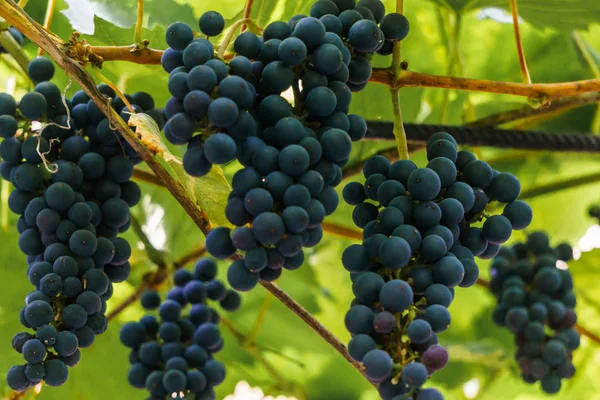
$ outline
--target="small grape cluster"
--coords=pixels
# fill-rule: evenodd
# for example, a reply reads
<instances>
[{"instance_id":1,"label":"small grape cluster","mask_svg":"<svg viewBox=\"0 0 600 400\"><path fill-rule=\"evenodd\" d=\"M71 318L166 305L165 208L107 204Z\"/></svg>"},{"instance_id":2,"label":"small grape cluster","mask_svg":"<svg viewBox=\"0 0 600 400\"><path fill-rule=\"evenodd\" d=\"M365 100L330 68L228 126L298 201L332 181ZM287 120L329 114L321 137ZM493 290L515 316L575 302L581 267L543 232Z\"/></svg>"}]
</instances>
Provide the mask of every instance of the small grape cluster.
<instances>
[{"instance_id":1,"label":"small grape cluster","mask_svg":"<svg viewBox=\"0 0 600 400\"><path fill-rule=\"evenodd\" d=\"M363 243L350 245L342 255L343 266L350 272L355 298L345 318L346 327L353 336L348 347L350 355L364 365L367 378L378 384L382 399L405 399L432 400L442 399L442 395L434 388L421 388L431 374L443 368L448 362L448 351L438 344L438 334L446 330L451 320L448 308L453 300L456 287L469 287L476 283L480 273L474 257L493 257L515 229L525 228L532 219L531 207L517 200L520 190L519 181L512 175L495 171L485 162L477 160L471 152L457 150L457 143L451 135L442 132L432 135L427 144L427 168L419 168L410 160L400 160L392 164L382 156L372 156L364 164L365 183L351 182L343 190L344 201L355 207L352 216L356 225L363 229ZM488 215L486 207L493 201L508 202L503 215ZM483 228L470 226L484 219Z\"/></svg>"},{"instance_id":2,"label":"small grape cluster","mask_svg":"<svg viewBox=\"0 0 600 400\"><path fill-rule=\"evenodd\" d=\"M548 237L544 232L536 231L528 235L526 242L521 242L509 247L502 247L498 255L491 264L491 279L490 287L498 302L493 314L493 319L496 324L507 328L514 334L517 347L515 358L519 365L523 380L528 383L540 381L542 389L549 394L557 393L561 387L561 380L571 378L576 371L572 361L572 352L580 346L580 334L574 329L577 319L575 310L576 302L571 274L568 269L557 267L572 259L573 252L571 247L565 243L559 244L556 248L552 248Z\"/></svg>"},{"instance_id":3,"label":"small grape cluster","mask_svg":"<svg viewBox=\"0 0 600 400\"><path fill-rule=\"evenodd\" d=\"M208 400L216 399L214 388L225 379L225 366L212 357L223 348L223 342L218 325L220 318L218 312L207 305L207 300L218 301L225 311L234 311L239 308L241 301L238 293L225 287L221 281L216 280L217 266L213 260L203 258L196 265L193 273L183 269L175 271L174 278L175 287L169 291L168 299L161 303L160 295L154 290L145 291L141 298L142 306L149 310L158 309L159 319L151 315L146 315L138 322L131 322L124 325L121 330L120 337L122 343L132 350L129 357L131 365L128 375L128 382L136 388L148 390L152 399L185 398L192 393L195 399ZM183 316L184 308L191 303L191 308Z\"/></svg>"},{"instance_id":4,"label":"small grape cluster","mask_svg":"<svg viewBox=\"0 0 600 400\"><path fill-rule=\"evenodd\" d=\"M297 15L288 22L278 21L270 23L260 37L250 31L239 34L233 45L236 56L226 63L216 58L212 44L204 38L194 39L192 29L181 23L172 24L167 31L167 42L170 47L163 55L163 68L170 73L169 88L172 97L166 105L165 137L175 144L188 144L182 165L191 176L202 176L210 171L212 164L225 164L237 158L244 167L233 176L233 189L226 208L226 217L238 229L216 228L207 236L207 249L216 258L228 258L239 250L245 256L230 266L227 279L233 288L243 291L251 290L261 280L274 281L282 274L282 267L290 270L299 268L305 259L302 248L315 246L322 238L321 221L337 208L339 198L334 188L342 179L341 169L348 161L353 141L361 140L366 133L366 123L362 117L348 113L353 91L358 91L365 87L372 73L369 56L377 50L389 54L393 42L403 39L408 32L408 21L400 14L386 15L381 0L342 1L318 0L311 9L310 16ZM200 18L200 30L209 37L219 35L224 27L224 19L212 10ZM293 107L281 94L291 88L295 94Z\"/></svg>"},{"instance_id":5,"label":"small grape cluster","mask_svg":"<svg viewBox=\"0 0 600 400\"><path fill-rule=\"evenodd\" d=\"M8 28L8 31L12 37L18 44L19 46L23 46L24 37L20 31L15 28L11 26L11 27ZM7 53L7 50L0 46L0 54Z\"/></svg>"},{"instance_id":6,"label":"small grape cluster","mask_svg":"<svg viewBox=\"0 0 600 400\"><path fill-rule=\"evenodd\" d=\"M15 334L12 342L13 348L24 356L26 364L12 367L7 374L7 382L12 389L21 391L42 381L51 386L60 386L67 380L69 367L76 365L81 357L79 349L91 346L96 335L107 330L106 301L113 295L113 283L122 282L129 276L131 248L127 241L117 235L129 229L131 208L142 198L139 186L131 180L135 162L123 154L127 147L121 143L100 111L83 91L76 92L72 100L65 99L56 85L50 81L54 74L54 64L49 60L39 56L29 64L29 75L36 84L34 91L24 95L18 105L11 95L0 93L0 136L1 176L15 186L8 199L9 209L20 216L17 224L20 250L28 256L27 277L36 290L26 296L26 305L20 314L21 324L36 331ZM146 101L148 107L151 96L142 93L132 96ZM110 96L115 96L109 87L101 85L100 90ZM117 100L112 105L120 111Z\"/></svg>"}]
</instances>

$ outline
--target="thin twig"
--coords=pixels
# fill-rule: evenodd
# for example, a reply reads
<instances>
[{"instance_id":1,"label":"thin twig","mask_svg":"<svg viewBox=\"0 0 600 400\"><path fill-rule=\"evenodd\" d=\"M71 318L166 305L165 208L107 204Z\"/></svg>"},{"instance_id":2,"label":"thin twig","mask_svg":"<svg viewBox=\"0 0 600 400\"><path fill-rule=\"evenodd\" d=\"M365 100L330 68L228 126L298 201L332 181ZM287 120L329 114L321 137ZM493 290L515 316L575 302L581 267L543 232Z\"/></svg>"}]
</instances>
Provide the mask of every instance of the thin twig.
<instances>
[{"instance_id":1,"label":"thin twig","mask_svg":"<svg viewBox=\"0 0 600 400\"><path fill-rule=\"evenodd\" d=\"M43 26L45 30L50 31L50 29L52 22L54 14L56 2L56 0L48 0L48 4L47 7ZM42 49L41 46L38 50L38 56L42 56L44 53L43 47Z\"/></svg>"},{"instance_id":2,"label":"thin twig","mask_svg":"<svg viewBox=\"0 0 600 400\"><path fill-rule=\"evenodd\" d=\"M132 106L128 100L118 87L114 84L101 73L98 68L93 67L92 70L97 77L104 83L112 89L116 94L124 103L130 112L134 114L136 112L135 111Z\"/></svg>"},{"instance_id":3,"label":"thin twig","mask_svg":"<svg viewBox=\"0 0 600 400\"><path fill-rule=\"evenodd\" d=\"M133 177L134 179L153 184L155 185L164 186L162 182L156 176L156 175L149 171L142 169L139 167L135 167Z\"/></svg>"},{"instance_id":4,"label":"thin twig","mask_svg":"<svg viewBox=\"0 0 600 400\"><path fill-rule=\"evenodd\" d=\"M527 65L522 42L521 37L520 31L518 9L517 0L510 0L510 4L513 22L516 43L519 60L520 64L521 74L524 82L531 85L531 80Z\"/></svg>"},{"instance_id":5,"label":"thin twig","mask_svg":"<svg viewBox=\"0 0 600 400\"><path fill-rule=\"evenodd\" d=\"M466 124L465 127L472 127L495 126L525 120L536 120L550 116L557 113L566 111L578 107L591 104L596 104L600 102L600 93L585 93L578 95L559 98L553 101L550 106L536 109L529 105L525 105L519 108L498 113L480 119Z\"/></svg>"},{"instance_id":6,"label":"thin twig","mask_svg":"<svg viewBox=\"0 0 600 400\"><path fill-rule=\"evenodd\" d=\"M250 344L254 343L260 331L260 329L265 319L266 314L273 299L273 296L267 295L264 299L263 303L260 308L257 315L255 322L252 329L246 338L247 343Z\"/></svg>"},{"instance_id":7,"label":"thin twig","mask_svg":"<svg viewBox=\"0 0 600 400\"><path fill-rule=\"evenodd\" d=\"M243 19L250 19L252 6L253 6L253 0L246 0L246 3L243 15ZM246 24L243 24L241 27L240 32L242 32L243 33L247 28Z\"/></svg>"},{"instance_id":8,"label":"thin twig","mask_svg":"<svg viewBox=\"0 0 600 400\"><path fill-rule=\"evenodd\" d=\"M137 15L134 36L134 46L138 48L145 47L142 44L142 34L144 15L144 0L137 0Z\"/></svg>"},{"instance_id":9,"label":"thin twig","mask_svg":"<svg viewBox=\"0 0 600 400\"><path fill-rule=\"evenodd\" d=\"M336 236L362 241L363 237L362 236L362 232L355 229L344 227L333 223L323 222L322 225L323 231L329 234Z\"/></svg>"},{"instance_id":10,"label":"thin twig","mask_svg":"<svg viewBox=\"0 0 600 400\"><path fill-rule=\"evenodd\" d=\"M274 283L260 281L261 285L264 287L283 303L287 307L291 310L298 316L326 341L339 353L358 371L364 376L363 368L361 364L352 359L345 345L338 339L309 312L303 307L295 301Z\"/></svg>"},{"instance_id":11,"label":"thin twig","mask_svg":"<svg viewBox=\"0 0 600 400\"><path fill-rule=\"evenodd\" d=\"M131 305L135 303L141 296L144 291L150 287L146 282L142 281L142 282L138 288L122 302L120 303L106 315L107 320L110 321L120 314L122 312Z\"/></svg>"},{"instance_id":12,"label":"thin twig","mask_svg":"<svg viewBox=\"0 0 600 400\"><path fill-rule=\"evenodd\" d=\"M573 178L568 178L563 180L542 185L525 190L520 194L519 199L524 200L564 190L599 182L600 180L600 172L595 172L593 173Z\"/></svg>"},{"instance_id":13,"label":"thin twig","mask_svg":"<svg viewBox=\"0 0 600 400\"><path fill-rule=\"evenodd\" d=\"M589 92L600 92L600 79L594 79L560 83L543 83L529 84L462 78L426 74L415 72L405 71L399 79L394 83L393 75L386 69L374 69L370 81L393 87L426 87L492 93L512 95L544 100L544 102L565 96L569 96Z\"/></svg>"},{"instance_id":14,"label":"thin twig","mask_svg":"<svg viewBox=\"0 0 600 400\"><path fill-rule=\"evenodd\" d=\"M248 24L252 21L248 18L244 18L235 22L227 31L219 47L217 53L222 59L226 50L234 36L236 31L240 26Z\"/></svg>"},{"instance_id":15,"label":"thin twig","mask_svg":"<svg viewBox=\"0 0 600 400\"><path fill-rule=\"evenodd\" d=\"M0 32L0 47L1 47L12 56L26 77L28 77L28 71L29 59L27 55L18 43L12 36L8 30Z\"/></svg>"},{"instance_id":16,"label":"thin twig","mask_svg":"<svg viewBox=\"0 0 600 400\"><path fill-rule=\"evenodd\" d=\"M400 87L391 87L390 92L393 106L394 122L393 132L396 140L398 155L400 159L409 159L408 149L401 108L401 102ZM393 75L394 83L397 82L402 73L401 60L401 41L396 41L393 45L393 49L391 69ZM396 0L396 13L403 14L403 0Z\"/></svg>"},{"instance_id":17,"label":"thin twig","mask_svg":"<svg viewBox=\"0 0 600 400\"><path fill-rule=\"evenodd\" d=\"M191 251L178 259L174 260L173 264L176 269L179 269L184 267L189 263L193 261L197 260L204 256L207 252L205 245L198 248Z\"/></svg>"}]
</instances>

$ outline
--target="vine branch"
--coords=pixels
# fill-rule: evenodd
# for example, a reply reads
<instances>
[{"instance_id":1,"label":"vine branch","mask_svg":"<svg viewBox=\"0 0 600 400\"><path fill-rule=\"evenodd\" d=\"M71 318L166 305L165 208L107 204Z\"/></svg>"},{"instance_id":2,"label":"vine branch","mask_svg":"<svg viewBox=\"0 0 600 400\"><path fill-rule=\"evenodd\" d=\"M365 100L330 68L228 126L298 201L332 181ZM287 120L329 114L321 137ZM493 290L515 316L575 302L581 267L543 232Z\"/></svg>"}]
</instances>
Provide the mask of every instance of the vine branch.
<instances>
[{"instance_id":1,"label":"vine branch","mask_svg":"<svg viewBox=\"0 0 600 400\"><path fill-rule=\"evenodd\" d=\"M404 71L398 79L394 80L394 76L388 68L374 68L370 82L381 84L394 88L411 87L424 87L504 94L537 99L554 100L562 97L591 92L600 92L600 79L595 79L556 83L541 83L531 84L485 80L434 75L408 71ZM129 46L90 46L90 50L105 61L125 61L140 64L159 64L163 51L149 48L133 52Z\"/></svg>"},{"instance_id":2,"label":"vine branch","mask_svg":"<svg viewBox=\"0 0 600 400\"><path fill-rule=\"evenodd\" d=\"M170 175L141 140L126 124L110 106L94 84L93 80L78 62L68 57L65 52L65 44L56 37L52 37L27 14L22 11L13 0L0 1L0 16L2 16L31 40L46 51L65 72L77 82L90 98L109 119L122 136L131 144L133 148L149 166L157 177L161 180L205 235L211 230L211 224L207 215L190 196L184 186ZM259 282L280 301L313 329L363 375L362 366L351 358L344 344L338 339L309 312L274 283L263 281Z\"/></svg>"},{"instance_id":3,"label":"vine branch","mask_svg":"<svg viewBox=\"0 0 600 400\"><path fill-rule=\"evenodd\" d=\"M522 42L521 37L520 31L518 9L517 0L510 0L510 5L512 16L516 43L520 66L522 78L525 83L531 84L531 80L527 65Z\"/></svg>"},{"instance_id":4,"label":"vine branch","mask_svg":"<svg viewBox=\"0 0 600 400\"><path fill-rule=\"evenodd\" d=\"M161 65L161 58L164 51L146 47L144 48L133 48L130 46L89 46L90 51L104 61L122 61L146 65Z\"/></svg>"},{"instance_id":5,"label":"vine branch","mask_svg":"<svg viewBox=\"0 0 600 400\"><path fill-rule=\"evenodd\" d=\"M518 108L497 113L466 124L465 127L472 127L470 128L489 126L495 126L523 120L528 121L537 120L556 113L567 111L574 108L587 105L600 103L600 93L585 93L580 95L564 97L556 99L549 107L544 107L535 109L528 105Z\"/></svg>"},{"instance_id":6,"label":"vine branch","mask_svg":"<svg viewBox=\"0 0 600 400\"><path fill-rule=\"evenodd\" d=\"M595 79L558 83L542 83L530 84L462 78L433 75L407 71L394 83L393 76L389 70L375 68L370 81L393 87L424 87L450 89L511 95L545 100L546 102L560 97L574 95L589 92L600 92L600 79Z\"/></svg>"}]
</instances>

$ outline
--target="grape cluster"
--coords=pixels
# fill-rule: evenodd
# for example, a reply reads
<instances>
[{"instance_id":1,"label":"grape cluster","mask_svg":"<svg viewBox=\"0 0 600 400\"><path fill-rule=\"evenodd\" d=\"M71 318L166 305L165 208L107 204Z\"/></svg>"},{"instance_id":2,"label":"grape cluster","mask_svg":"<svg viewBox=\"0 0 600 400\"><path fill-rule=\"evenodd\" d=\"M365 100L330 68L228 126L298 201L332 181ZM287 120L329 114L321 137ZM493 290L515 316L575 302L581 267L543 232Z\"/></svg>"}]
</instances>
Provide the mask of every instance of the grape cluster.
<instances>
[{"instance_id":1,"label":"grape cluster","mask_svg":"<svg viewBox=\"0 0 600 400\"><path fill-rule=\"evenodd\" d=\"M556 263L571 261L573 252L569 244L563 243L552 249L548 236L544 232L536 231L528 235L526 242L502 248L491 264L491 279L490 287L498 302L493 314L493 319L496 324L507 328L514 334L517 350L514 356L520 367L523 380L528 383L540 381L542 389L549 394L557 393L561 387L561 380L570 378L576 373L572 361L572 352L580 346L580 335L574 328L577 318L574 308L576 304L572 278L568 269L558 268Z\"/></svg>"},{"instance_id":2,"label":"grape cluster","mask_svg":"<svg viewBox=\"0 0 600 400\"><path fill-rule=\"evenodd\" d=\"M311 7L310 17L298 14L288 22L276 21L266 27L261 38L249 30L238 36L232 45L236 55L226 63L215 57L213 45L204 38L194 39L192 30L185 24L175 23L168 28L166 36L170 48L163 54L163 68L170 73L169 89L172 96L165 108L166 117L165 137L175 144L188 144L182 165L191 176L202 176L210 171L212 164L224 164L236 159L244 166L233 178L233 190L228 200L226 216L237 229L217 228L207 236L207 249L216 258L228 258L238 251L244 254L243 260L236 261L229 267L228 280L233 288L243 291L252 289L260 280L273 281L281 275L282 268L295 269L300 267L304 259L302 248L315 246L322 237L321 221L338 207L338 196L334 188L342 179L341 169L348 161L353 141L360 140L366 134L366 123L362 117L348 113L352 92L364 88L372 73L370 55L377 51L387 53L393 42L404 38L408 32L408 21L400 14L386 15L381 0L340 1L320 0ZM212 10L200 18L200 30L209 37L220 34L224 26L223 18ZM281 94L291 88L295 94L293 107Z\"/></svg>"},{"instance_id":3,"label":"grape cluster","mask_svg":"<svg viewBox=\"0 0 600 400\"><path fill-rule=\"evenodd\" d=\"M76 92L72 100L64 99L58 87L50 81L54 74L54 64L41 56L29 64L29 75L36 84L34 91L24 95L18 105L11 95L0 93L0 155L3 159L0 168L1 177L15 186L8 199L9 209L20 216L17 224L20 250L28 256L27 277L36 290L28 294L20 316L21 323L35 332L22 332L15 335L12 342L13 348L22 354L27 364L12 367L7 374L7 382L12 389L21 391L42 381L51 386L60 386L67 380L69 367L76 365L81 357L79 349L91 346L96 335L107 330L106 301L113 295L113 283L125 281L130 272L129 258L131 249L127 241L117 235L129 229L131 208L142 198L139 186L131 180L135 158L126 156L132 152L111 128L109 122L83 91ZM143 92L130 97L145 102L143 106L153 108L152 98ZM107 86L99 86L100 90L108 96L115 96ZM123 106L117 99L111 103L119 112Z\"/></svg>"},{"instance_id":4,"label":"grape cluster","mask_svg":"<svg viewBox=\"0 0 600 400\"><path fill-rule=\"evenodd\" d=\"M8 31L13 38L18 44L19 46L23 46L24 37L20 31L13 27L9 27ZM0 54L7 53L6 49L4 49L1 45L0 47Z\"/></svg>"},{"instance_id":5,"label":"grape cluster","mask_svg":"<svg viewBox=\"0 0 600 400\"><path fill-rule=\"evenodd\" d=\"M129 357L131 365L128 375L128 382L136 388L148 390L152 399L166 399L181 395L187 398L188 394L195 394L195 399L210 400L217 399L213 388L225 380L225 366L212 357L223 348L223 342L218 325L220 317L217 311L207 305L207 300L218 301L225 311L234 311L239 308L241 301L238 293L225 287L221 281L215 279L218 267L212 259L201 259L196 265L193 273L186 270L177 270L174 275L175 287L170 290L166 299L162 304L159 294L153 290L146 291L141 298L142 306L149 310L158 309L159 319L152 315L146 315L138 322L131 322L124 325L121 330L120 337L122 343L132 350ZM184 309L189 303L191 307L186 313Z\"/></svg>"},{"instance_id":6,"label":"grape cluster","mask_svg":"<svg viewBox=\"0 0 600 400\"><path fill-rule=\"evenodd\" d=\"M434 388L421 388L431 374L443 368L448 360L448 351L438 344L438 334L446 330L451 320L448 308L453 300L456 287L469 287L476 283L479 273L474 257L491 258L498 252L500 244L508 240L513 229L524 229L532 219L531 209L526 203L516 200L520 191L519 181L512 175L495 171L485 162L477 160L471 152L457 150L457 143L451 135L442 132L432 135L427 144L427 168L419 168L410 160L400 160L392 164L382 156L372 156L364 164L365 183L351 182L343 190L344 201L355 207L352 216L355 224L363 230L363 243L349 246L342 255L343 266L350 272L355 298L345 318L346 327L353 336L348 347L350 355L364 365L367 378L378 384L382 399L407 399L430 400L442 399L442 395ZM507 202L503 215L489 215L485 209L492 201ZM483 221L482 228L473 226Z\"/></svg>"},{"instance_id":7,"label":"grape cluster","mask_svg":"<svg viewBox=\"0 0 600 400\"><path fill-rule=\"evenodd\" d=\"M369 56L376 51L391 52L392 43L405 37L408 32L408 22L402 14L386 14L381 0L340 1L320 0L311 7L311 16L297 15L288 22L276 21L266 27L261 38L248 30L237 37L233 46L236 56L226 62L216 57L213 44L205 38L195 38L189 25L178 22L168 27L165 37L169 47L162 56L162 66L170 74L168 87L172 96L165 108L168 121L165 127L165 137L175 145L188 144L183 166L190 175L201 176L209 172L212 164L225 164L237 158L245 165L260 170L265 175L274 170L292 168L299 175L318 162L322 155L310 151L315 146L335 143L341 147L322 152L326 161L338 163L347 160L351 139L358 140L365 134L365 124L361 117L347 115L352 91L358 91L367 84L372 72ZM208 37L220 35L224 27L224 19L218 12L210 11L200 17L199 30ZM294 110L281 93L293 87L297 91ZM283 154L289 162L279 167L278 154L290 145L290 155ZM255 153L264 153L263 157L254 157Z\"/></svg>"}]
</instances>

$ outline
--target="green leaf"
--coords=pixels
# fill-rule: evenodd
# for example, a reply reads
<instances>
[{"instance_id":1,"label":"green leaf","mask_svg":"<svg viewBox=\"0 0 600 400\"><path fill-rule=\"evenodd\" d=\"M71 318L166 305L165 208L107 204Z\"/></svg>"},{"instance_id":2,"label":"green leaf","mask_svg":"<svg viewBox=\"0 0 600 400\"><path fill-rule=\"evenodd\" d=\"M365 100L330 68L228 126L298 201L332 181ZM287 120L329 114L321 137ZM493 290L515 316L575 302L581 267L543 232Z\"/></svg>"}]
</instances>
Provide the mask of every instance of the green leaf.
<instances>
[{"instance_id":1,"label":"green leaf","mask_svg":"<svg viewBox=\"0 0 600 400\"><path fill-rule=\"evenodd\" d=\"M584 29L590 25L598 21L600 17L600 3L594 0L518 0L518 5L519 15L527 21L535 25L542 26L549 26L561 30ZM510 4L508 0L429 0L443 7L462 13L479 9L492 7L505 9L510 11Z\"/></svg>"},{"instance_id":2,"label":"green leaf","mask_svg":"<svg viewBox=\"0 0 600 400\"><path fill-rule=\"evenodd\" d=\"M97 16L94 16L94 33L85 37L88 42L93 45L117 46L132 45L134 38L135 25L132 25L127 28L122 28L108 21ZM166 48L165 31L165 26L156 26L151 30L144 28L142 31L142 38L149 41L149 46L161 49Z\"/></svg>"},{"instance_id":3,"label":"green leaf","mask_svg":"<svg viewBox=\"0 0 600 400\"><path fill-rule=\"evenodd\" d=\"M184 169L181 160L170 152L163 143L159 128L154 120L145 113L132 114L128 124L136 127L136 132L147 147L156 154L157 159L174 180L181 182L189 194L198 204L203 211L207 214L214 226L227 225L231 226L227 220L224 211L231 188L219 166L214 165L208 174L199 178L191 177Z\"/></svg>"},{"instance_id":4,"label":"green leaf","mask_svg":"<svg viewBox=\"0 0 600 400\"><path fill-rule=\"evenodd\" d=\"M232 226L225 216L225 207L227 203L227 199L231 191L231 188L225 177L221 168L217 165L213 165L212 169L207 175L195 179L194 192L196 199L202 210L204 210L210 218L213 226ZM182 166L180 171L183 171Z\"/></svg>"}]
</instances>

